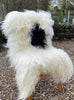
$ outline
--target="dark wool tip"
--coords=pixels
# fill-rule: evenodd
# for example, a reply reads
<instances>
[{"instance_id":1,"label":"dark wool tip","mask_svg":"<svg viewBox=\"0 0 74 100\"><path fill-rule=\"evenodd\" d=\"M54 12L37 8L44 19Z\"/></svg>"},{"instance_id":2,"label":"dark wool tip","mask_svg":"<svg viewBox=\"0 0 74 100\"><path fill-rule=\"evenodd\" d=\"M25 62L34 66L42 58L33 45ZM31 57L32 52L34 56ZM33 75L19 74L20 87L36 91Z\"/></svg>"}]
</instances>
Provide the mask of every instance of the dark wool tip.
<instances>
[{"instance_id":1,"label":"dark wool tip","mask_svg":"<svg viewBox=\"0 0 74 100\"><path fill-rule=\"evenodd\" d=\"M46 40L45 36L46 38L45 31L43 29L39 27L39 24L35 24L34 27L31 32L32 32L31 37L31 42L32 46L38 47L45 48L46 44L45 42Z\"/></svg>"}]
</instances>

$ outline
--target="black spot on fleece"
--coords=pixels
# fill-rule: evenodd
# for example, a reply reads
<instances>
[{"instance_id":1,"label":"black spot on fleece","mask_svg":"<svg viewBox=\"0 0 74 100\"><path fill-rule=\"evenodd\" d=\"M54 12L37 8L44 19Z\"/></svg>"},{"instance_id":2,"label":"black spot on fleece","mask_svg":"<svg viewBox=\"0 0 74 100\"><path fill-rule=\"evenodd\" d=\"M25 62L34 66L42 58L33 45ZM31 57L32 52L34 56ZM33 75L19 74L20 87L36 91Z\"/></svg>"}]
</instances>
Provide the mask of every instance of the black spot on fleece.
<instances>
[{"instance_id":1,"label":"black spot on fleece","mask_svg":"<svg viewBox=\"0 0 74 100\"><path fill-rule=\"evenodd\" d=\"M38 47L45 48L46 44L45 42L46 40L45 36L46 38L45 31L43 29L39 27L39 24L35 24L34 27L31 32L32 32L31 37L31 42L32 46Z\"/></svg>"}]
</instances>

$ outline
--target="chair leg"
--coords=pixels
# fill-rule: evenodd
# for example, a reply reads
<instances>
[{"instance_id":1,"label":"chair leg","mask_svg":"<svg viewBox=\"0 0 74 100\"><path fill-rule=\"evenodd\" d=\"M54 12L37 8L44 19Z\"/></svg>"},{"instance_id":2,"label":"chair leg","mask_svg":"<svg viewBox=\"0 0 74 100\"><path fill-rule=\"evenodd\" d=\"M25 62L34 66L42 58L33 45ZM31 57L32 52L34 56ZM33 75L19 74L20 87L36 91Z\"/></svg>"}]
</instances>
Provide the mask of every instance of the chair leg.
<instances>
[{"instance_id":1,"label":"chair leg","mask_svg":"<svg viewBox=\"0 0 74 100\"><path fill-rule=\"evenodd\" d=\"M41 79L51 76L49 75L41 75L40 78ZM29 98L29 100L32 100L32 94Z\"/></svg>"},{"instance_id":2,"label":"chair leg","mask_svg":"<svg viewBox=\"0 0 74 100\"><path fill-rule=\"evenodd\" d=\"M41 75L40 78L41 79L51 76L49 75Z\"/></svg>"},{"instance_id":3,"label":"chair leg","mask_svg":"<svg viewBox=\"0 0 74 100\"><path fill-rule=\"evenodd\" d=\"M58 84L58 89L61 93L62 91L62 85L60 81Z\"/></svg>"},{"instance_id":4,"label":"chair leg","mask_svg":"<svg viewBox=\"0 0 74 100\"><path fill-rule=\"evenodd\" d=\"M61 93L62 91L62 86L61 82L59 82L57 88L58 86L58 89ZM49 75L41 75L40 78L41 79L51 76ZM29 98L29 100L32 100L32 94Z\"/></svg>"},{"instance_id":5,"label":"chair leg","mask_svg":"<svg viewBox=\"0 0 74 100\"><path fill-rule=\"evenodd\" d=\"M29 100L32 100L32 94L29 98Z\"/></svg>"},{"instance_id":6,"label":"chair leg","mask_svg":"<svg viewBox=\"0 0 74 100\"><path fill-rule=\"evenodd\" d=\"M61 93L62 91L62 85L60 81L58 84L58 89ZM41 75L40 78L41 79L51 76L49 75Z\"/></svg>"}]
</instances>

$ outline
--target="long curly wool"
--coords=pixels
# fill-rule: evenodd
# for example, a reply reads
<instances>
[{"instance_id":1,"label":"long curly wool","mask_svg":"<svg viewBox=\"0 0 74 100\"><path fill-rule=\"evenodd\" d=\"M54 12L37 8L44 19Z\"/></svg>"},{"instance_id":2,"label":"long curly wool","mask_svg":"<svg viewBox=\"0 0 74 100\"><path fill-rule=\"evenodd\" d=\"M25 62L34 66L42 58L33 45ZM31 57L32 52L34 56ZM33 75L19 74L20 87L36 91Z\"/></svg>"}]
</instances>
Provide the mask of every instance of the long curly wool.
<instances>
[{"instance_id":1,"label":"long curly wool","mask_svg":"<svg viewBox=\"0 0 74 100\"><path fill-rule=\"evenodd\" d=\"M15 11L8 13L2 25L3 34L7 37L8 41L7 43L7 47L9 48L7 57L8 56L11 63L11 67L13 67L16 72L16 75L15 75L18 88L19 92L19 95L18 100L21 99L25 99L30 96L35 89L35 87L40 78L40 75L49 74L50 74L57 83L60 82L64 82L70 79L73 73L73 66L72 62L69 57L68 54L64 51L60 49L58 49L52 46L52 39L54 34L52 26L53 26L54 22L51 18L51 14L48 12L40 11L36 12L34 11L28 11L22 12ZM43 44L43 49L40 42L39 44L39 40L41 43L41 38L42 40L43 38L42 42L43 41L42 43L45 43L45 45ZM39 36L37 32L39 32L40 35ZM35 28L37 29L34 29Z\"/></svg>"}]
</instances>

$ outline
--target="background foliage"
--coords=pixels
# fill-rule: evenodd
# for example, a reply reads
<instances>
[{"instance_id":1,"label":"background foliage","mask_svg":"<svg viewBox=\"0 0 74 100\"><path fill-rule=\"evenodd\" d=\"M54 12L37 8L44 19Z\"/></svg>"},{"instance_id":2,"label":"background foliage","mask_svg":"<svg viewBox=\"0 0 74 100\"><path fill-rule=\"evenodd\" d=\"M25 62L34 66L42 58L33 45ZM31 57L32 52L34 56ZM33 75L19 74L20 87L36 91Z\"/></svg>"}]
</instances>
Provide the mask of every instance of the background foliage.
<instances>
[{"instance_id":1,"label":"background foliage","mask_svg":"<svg viewBox=\"0 0 74 100\"><path fill-rule=\"evenodd\" d=\"M23 11L25 10L23 9L35 10L39 9L41 10L50 11L52 13L52 17L55 21L55 24L53 28L54 28L55 35L54 39L60 39L61 41L61 37L63 39L67 38L68 39L74 38L74 25L72 23L72 18L74 18L74 7L73 3L74 5L74 0L0 0L0 22L2 21L7 13L14 10ZM6 40L4 36L3 37L2 33L0 28L0 43L6 42ZM68 18L68 11L71 11L71 13L69 21L71 23L67 23L67 20L64 24L63 22L63 18L69 19Z\"/></svg>"}]
</instances>

